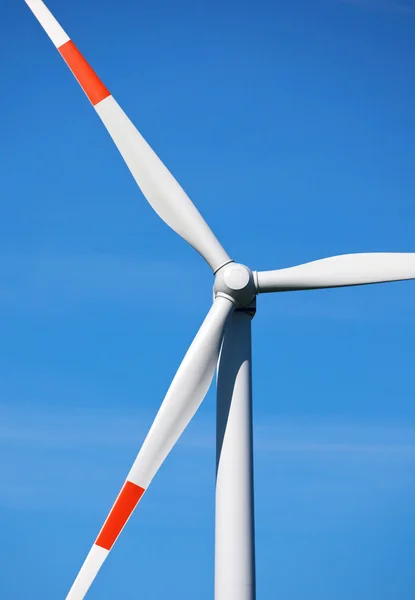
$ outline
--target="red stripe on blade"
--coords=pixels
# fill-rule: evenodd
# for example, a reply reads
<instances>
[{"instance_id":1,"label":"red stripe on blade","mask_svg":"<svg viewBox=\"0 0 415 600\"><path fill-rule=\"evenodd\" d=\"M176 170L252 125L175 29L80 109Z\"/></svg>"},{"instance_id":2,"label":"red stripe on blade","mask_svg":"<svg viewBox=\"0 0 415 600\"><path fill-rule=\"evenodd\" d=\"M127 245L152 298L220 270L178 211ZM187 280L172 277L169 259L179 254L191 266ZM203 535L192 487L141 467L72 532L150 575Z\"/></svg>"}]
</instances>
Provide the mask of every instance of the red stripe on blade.
<instances>
[{"instance_id":1,"label":"red stripe on blade","mask_svg":"<svg viewBox=\"0 0 415 600\"><path fill-rule=\"evenodd\" d=\"M71 70L89 99L94 106L104 99L110 96L110 92L96 74L92 68L87 62L71 40L70 40L58 48L61 55Z\"/></svg>"},{"instance_id":2,"label":"red stripe on blade","mask_svg":"<svg viewBox=\"0 0 415 600\"><path fill-rule=\"evenodd\" d=\"M97 545L107 550L110 550L134 509L144 493L145 489L129 481L127 481L123 487L95 543Z\"/></svg>"}]
</instances>

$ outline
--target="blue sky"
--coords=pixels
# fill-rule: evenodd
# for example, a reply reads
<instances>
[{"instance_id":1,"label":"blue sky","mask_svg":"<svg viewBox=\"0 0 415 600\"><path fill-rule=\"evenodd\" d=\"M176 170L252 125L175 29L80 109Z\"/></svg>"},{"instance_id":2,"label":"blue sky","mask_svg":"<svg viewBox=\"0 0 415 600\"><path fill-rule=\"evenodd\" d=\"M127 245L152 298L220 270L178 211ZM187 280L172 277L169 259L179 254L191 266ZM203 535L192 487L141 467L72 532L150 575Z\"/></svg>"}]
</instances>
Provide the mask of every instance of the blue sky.
<instances>
[{"instance_id":1,"label":"blue sky","mask_svg":"<svg viewBox=\"0 0 415 600\"><path fill-rule=\"evenodd\" d=\"M89 104L23 0L3 7L0 41L2 78L0 158L2 167L0 221L0 598L64 598L112 503L177 367L211 302L212 277L202 259L162 223L145 202ZM371 0L259 0L255 2L166 2L49 0L49 6L135 123L185 188L230 254L254 269L277 268L345 252L414 251L415 3ZM415 468L414 281L387 285L260 297L253 325L257 559L258 597L297 600L412 600L415 588ZM187 600L213 597L214 395L212 389L192 424L162 468L87 596L92 600L175 597Z\"/></svg>"}]
</instances>

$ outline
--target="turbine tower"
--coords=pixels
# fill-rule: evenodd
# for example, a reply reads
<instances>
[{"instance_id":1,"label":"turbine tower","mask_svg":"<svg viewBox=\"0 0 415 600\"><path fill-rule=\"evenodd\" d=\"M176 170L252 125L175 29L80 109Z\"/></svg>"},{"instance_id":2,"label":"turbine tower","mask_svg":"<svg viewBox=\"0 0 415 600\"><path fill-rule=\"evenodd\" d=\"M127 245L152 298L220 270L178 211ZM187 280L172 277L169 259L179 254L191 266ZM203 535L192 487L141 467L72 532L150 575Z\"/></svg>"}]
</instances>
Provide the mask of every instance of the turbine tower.
<instances>
[{"instance_id":1,"label":"turbine tower","mask_svg":"<svg viewBox=\"0 0 415 600\"><path fill-rule=\"evenodd\" d=\"M187 352L170 386L152 425L108 516L85 560L65 600L83 600L123 528L165 459L194 415L207 393L217 367L217 457L215 555L215 600L255 600L255 584L251 356L251 321L256 309L256 294L361 285L411 279L415 279L415 253L371 253L336 256L288 268L269 271L255 271L231 259L190 199L132 123L45 5L41 0L25 0L78 81L110 135L144 196L163 221L199 252L211 268L215 277L213 304Z\"/></svg>"}]
</instances>

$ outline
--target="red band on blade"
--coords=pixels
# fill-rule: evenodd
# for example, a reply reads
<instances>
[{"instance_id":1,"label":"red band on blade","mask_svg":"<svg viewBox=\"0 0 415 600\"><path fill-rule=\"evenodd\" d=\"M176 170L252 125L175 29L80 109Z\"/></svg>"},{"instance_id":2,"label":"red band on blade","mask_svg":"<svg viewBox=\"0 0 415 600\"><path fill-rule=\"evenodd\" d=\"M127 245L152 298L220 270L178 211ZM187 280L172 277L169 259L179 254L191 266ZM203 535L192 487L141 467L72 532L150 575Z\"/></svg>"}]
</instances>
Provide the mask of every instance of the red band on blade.
<instances>
[{"instance_id":1,"label":"red band on blade","mask_svg":"<svg viewBox=\"0 0 415 600\"><path fill-rule=\"evenodd\" d=\"M95 543L97 545L107 550L110 550L134 509L144 493L145 489L129 481L127 481L123 487L120 494L115 503Z\"/></svg>"},{"instance_id":2,"label":"red band on blade","mask_svg":"<svg viewBox=\"0 0 415 600\"><path fill-rule=\"evenodd\" d=\"M94 106L104 99L110 96L110 92L102 82L91 67L87 62L71 40L70 40L58 48L61 55L71 70L89 99Z\"/></svg>"}]
</instances>

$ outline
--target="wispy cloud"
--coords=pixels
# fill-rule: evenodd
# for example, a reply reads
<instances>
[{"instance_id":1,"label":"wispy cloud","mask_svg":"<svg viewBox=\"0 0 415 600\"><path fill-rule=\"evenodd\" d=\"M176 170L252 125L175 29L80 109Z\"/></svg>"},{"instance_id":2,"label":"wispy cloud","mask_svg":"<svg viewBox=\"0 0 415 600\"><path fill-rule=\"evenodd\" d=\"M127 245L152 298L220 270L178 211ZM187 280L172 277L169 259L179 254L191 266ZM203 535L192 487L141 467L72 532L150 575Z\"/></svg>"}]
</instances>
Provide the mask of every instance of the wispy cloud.
<instances>
[{"instance_id":1,"label":"wispy cloud","mask_svg":"<svg viewBox=\"0 0 415 600\"><path fill-rule=\"evenodd\" d=\"M155 415L147 410L107 409L79 409L62 411L54 408L42 406L35 408L23 404L19 409L0 404L0 445L20 445L43 449L70 449L74 450L97 446L111 448L131 446L142 441ZM305 419L300 417L286 418L259 420L255 425L256 450L267 453L315 452L386 453L394 454L403 450L415 458L415 424L366 423L335 419ZM196 423L184 437L183 446L211 450L215 445L214 419L206 417L196 419Z\"/></svg>"},{"instance_id":2,"label":"wispy cloud","mask_svg":"<svg viewBox=\"0 0 415 600\"><path fill-rule=\"evenodd\" d=\"M107 492L111 496L126 474L141 444L154 416L147 412L137 411L80 410L61 413L54 409L40 407L36 410L28 406L17 408L0 406L0 481L0 504L15 507L36 506L40 508L82 510L88 511L96 500L98 488ZM287 468L291 477L296 473L302 473L299 485L304 488L334 481L333 476L348 472L347 481L353 476L370 483L376 481L384 486L395 485L397 477L406 482L415 462L415 426L343 422L336 420L301 420L293 418L256 423L255 444L259 486L264 477L269 482L274 478L285 478ZM195 420L183 437L163 473L164 480L170 482L173 478L175 489L187 488L197 480L210 481L213 474L215 443L213 417L204 417Z\"/></svg>"},{"instance_id":3,"label":"wispy cloud","mask_svg":"<svg viewBox=\"0 0 415 600\"><path fill-rule=\"evenodd\" d=\"M404 2L397 0L338 0L339 3L346 4L355 5L360 7L374 10L378 10L409 15L415 15L415 6L408 2Z\"/></svg>"},{"instance_id":4,"label":"wispy cloud","mask_svg":"<svg viewBox=\"0 0 415 600\"><path fill-rule=\"evenodd\" d=\"M32 255L0 255L0 305L2 312L28 310L37 311L46 310L60 313L73 310L83 306L117 304L129 308L147 303L153 307L163 303L166 288L169 288L169 299L173 308L183 305L182 298L184 293L198 287L203 289L204 270L194 272L187 267L166 261L140 260L133 257L104 254L100 255L66 254L34 254ZM195 281L201 284L195 287ZM149 288L153 292L148 295Z\"/></svg>"},{"instance_id":5,"label":"wispy cloud","mask_svg":"<svg viewBox=\"0 0 415 600\"><path fill-rule=\"evenodd\" d=\"M376 458L399 456L415 461L415 426L378 423L367 423L344 421L333 419L315 421L297 419L281 421L277 420L270 424L259 425L257 445L260 451L271 453L299 454L319 456L328 455L332 456L348 454L350 456Z\"/></svg>"}]
</instances>

